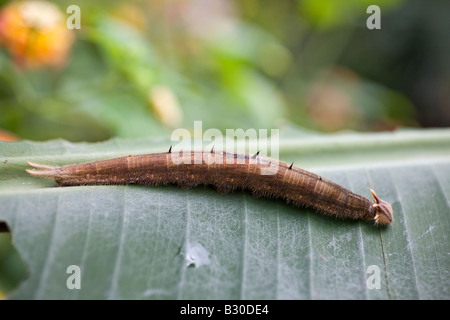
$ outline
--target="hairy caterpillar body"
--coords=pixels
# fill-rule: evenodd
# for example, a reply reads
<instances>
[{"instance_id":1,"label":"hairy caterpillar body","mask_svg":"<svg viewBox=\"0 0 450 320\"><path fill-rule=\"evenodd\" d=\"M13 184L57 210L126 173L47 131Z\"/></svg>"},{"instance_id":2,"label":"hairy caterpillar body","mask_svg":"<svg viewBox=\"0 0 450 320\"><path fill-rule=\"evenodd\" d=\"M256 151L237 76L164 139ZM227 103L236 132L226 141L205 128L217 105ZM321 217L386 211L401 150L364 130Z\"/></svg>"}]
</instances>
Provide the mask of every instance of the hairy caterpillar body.
<instances>
[{"instance_id":1,"label":"hairy caterpillar body","mask_svg":"<svg viewBox=\"0 0 450 320\"><path fill-rule=\"evenodd\" d=\"M127 184L134 184L146 186L169 184L175 184L183 188L190 188L199 185L212 185L218 192L225 193L237 189L249 190L254 196L261 196L279 198L298 207L309 207L327 215L352 219L359 219L381 225L389 225L393 220L393 214L392 207L386 202L382 200L371 190L374 201L369 200L335 183L320 176L285 163L265 157L241 153L191 151L183 155L183 162L174 161L174 154L170 148L168 152L140 155L133 155L117 158L86 163L68 165L59 167L37 164L29 162L27 164L39 170L25 170L31 174L37 176L54 179L61 186ZM276 170L270 174L262 174L263 170L269 170L276 162Z\"/></svg>"}]
</instances>

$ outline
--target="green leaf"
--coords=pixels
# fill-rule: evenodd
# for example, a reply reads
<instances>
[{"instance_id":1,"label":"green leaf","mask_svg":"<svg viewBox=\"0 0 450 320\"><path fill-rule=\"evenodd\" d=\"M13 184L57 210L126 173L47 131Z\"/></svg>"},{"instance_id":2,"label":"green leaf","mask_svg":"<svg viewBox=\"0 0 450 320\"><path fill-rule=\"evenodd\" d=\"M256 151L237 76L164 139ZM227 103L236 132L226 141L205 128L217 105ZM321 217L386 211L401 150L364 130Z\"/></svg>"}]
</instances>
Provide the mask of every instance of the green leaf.
<instances>
[{"instance_id":1,"label":"green leaf","mask_svg":"<svg viewBox=\"0 0 450 320\"><path fill-rule=\"evenodd\" d=\"M11 230L13 242L28 267L29 276L10 297L21 299L269 299L450 299L450 242L448 238L450 223L450 130L420 130L373 134L344 133L337 135L318 135L293 129L281 133L279 145L280 159L320 174L339 183L364 196L370 197L369 188L373 188L380 197L392 204L395 219L390 227L380 228L364 222L344 221L322 216L310 210L296 208L277 200L256 198L242 191L224 195L206 187L184 190L175 187L101 186L57 188L53 181L32 177L26 173L27 161L49 164L64 164L118 156L167 150L171 142L167 140L138 139L134 140L115 139L97 144L72 144L65 141L0 143L0 221L6 221ZM70 274L66 272L69 265L78 265L81 271L81 289L67 289L66 282ZM380 289L370 289L367 285L375 274L371 272L370 265L380 269Z\"/></svg>"}]
</instances>

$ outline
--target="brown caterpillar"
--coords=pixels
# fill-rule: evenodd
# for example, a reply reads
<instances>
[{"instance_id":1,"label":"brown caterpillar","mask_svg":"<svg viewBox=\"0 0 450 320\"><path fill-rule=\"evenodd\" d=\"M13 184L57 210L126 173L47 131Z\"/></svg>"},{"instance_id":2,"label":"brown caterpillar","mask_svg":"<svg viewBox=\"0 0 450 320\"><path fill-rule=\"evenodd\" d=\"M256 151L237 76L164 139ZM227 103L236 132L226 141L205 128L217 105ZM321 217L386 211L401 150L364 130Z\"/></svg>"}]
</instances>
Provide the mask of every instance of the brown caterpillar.
<instances>
[{"instance_id":1,"label":"brown caterpillar","mask_svg":"<svg viewBox=\"0 0 450 320\"><path fill-rule=\"evenodd\" d=\"M313 173L300 169L286 163L264 157L260 157L258 153L254 155L239 153L191 151L184 154L184 163L179 163L179 158L175 161L177 152L172 152L171 147L168 152L141 155L137 155L58 167L38 164L28 162L29 165L40 170L25 170L31 174L37 176L54 179L60 186L126 184L135 184L147 186L152 185L175 184L183 188L189 188L199 185L213 185L219 192L224 193L237 189L249 190L254 196L262 196L279 198L300 207L309 207L331 216L370 221L380 225L389 225L393 220L393 214L392 207L386 202L377 197L376 193L371 189L374 201L369 200L333 182ZM263 170L269 170L272 166L276 169L272 174L261 174Z\"/></svg>"}]
</instances>

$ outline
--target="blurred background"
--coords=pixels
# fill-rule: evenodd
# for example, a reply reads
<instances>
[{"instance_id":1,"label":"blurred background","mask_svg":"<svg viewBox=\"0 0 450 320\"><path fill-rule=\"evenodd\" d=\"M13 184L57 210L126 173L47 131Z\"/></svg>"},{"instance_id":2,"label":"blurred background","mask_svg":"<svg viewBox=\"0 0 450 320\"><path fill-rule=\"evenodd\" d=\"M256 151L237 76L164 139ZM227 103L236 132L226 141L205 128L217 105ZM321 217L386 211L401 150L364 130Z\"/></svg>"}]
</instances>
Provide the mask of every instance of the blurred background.
<instances>
[{"instance_id":1,"label":"blurred background","mask_svg":"<svg viewBox=\"0 0 450 320\"><path fill-rule=\"evenodd\" d=\"M203 120L203 128L234 129L299 127L320 132L393 130L403 127L437 127L450 125L450 18L450 0L295 0L272 1L254 0L174 0L106 1L81 0L73 1L0 1L0 140L12 141L21 139L42 140L62 138L72 141L99 141L114 137L170 136L174 128L193 128L194 120ZM26 268L10 243L11 235L3 232L0 236L0 299L10 292L26 275ZM378 5L381 10L381 30L369 30L365 24L370 15L366 11L369 5ZM76 25L76 11L67 10L73 3L80 7L80 29L69 29L67 25Z\"/></svg>"},{"instance_id":2,"label":"blurred background","mask_svg":"<svg viewBox=\"0 0 450 320\"><path fill-rule=\"evenodd\" d=\"M450 0L296 0L274 1L248 0L207 0L75 1L0 1L0 138L4 140L24 139L39 140L62 138L72 141L99 141L114 137L168 136L174 128L193 128L193 120L203 120L203 128L276 128L292 125L323 132L334 132L344 130L369 131L393 130L399 127L433 127L450 125L450 18ZM367 6L377 4L381 10L381 30L369 30L366 26ZM72 3L78 5L81 12L81 28L71 30L66 26L74 12L65 12Z\"/></svg>"}]
</instances>

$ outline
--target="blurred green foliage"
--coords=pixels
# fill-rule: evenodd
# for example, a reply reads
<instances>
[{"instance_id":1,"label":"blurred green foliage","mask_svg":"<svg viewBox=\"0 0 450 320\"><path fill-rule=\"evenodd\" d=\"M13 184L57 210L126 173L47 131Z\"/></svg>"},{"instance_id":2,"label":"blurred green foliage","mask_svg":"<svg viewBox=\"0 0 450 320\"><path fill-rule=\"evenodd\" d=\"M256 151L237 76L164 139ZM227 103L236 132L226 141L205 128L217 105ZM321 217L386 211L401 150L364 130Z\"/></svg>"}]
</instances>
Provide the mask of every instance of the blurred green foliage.
<instances>
[{"instance_id":1,"label":"blurred green foliage","mask_svg":"<svg viewBox=\"0 0 450 320\"><path fill-rule=\"evenodd\" d=\"M305 0L301 1L298 1L298 9L300 14L304 15L306 19L316 27L325 29L342 26L351 23L356 23L360 22L360 15L371 5L377 5L384 9L389 9L404 1L402 0L380 0L376 1L370 0Z\"/></svg>"},{"instance_id":2,"label":"blurred green foliage","mask_svg":"<svg viewBox=\"0 0 450 320\"><path fill-rule=\"evenodd\" d=\"M16 287L20 281L24 279L27 275L27 270L17 251L14 247L11 246L11 235L8 233L0 233L0 301L3 295L8 292L12 292Z\"/></svg>"},{"instance_id":3,"label":"blurred green foliage","mask_svg":"<svg viewBox=\"0 0 450 320\"><path fill-rule=\"evenodd\" d=\"M31 69L17 67L6 49L0 49L0 127L22 138L41 140L60 137L74 141L98 141L114 136L129 137L167 135L176 127L192 128L194 120L203 120L203 128L276 128L288 121L307 128L323 131L354 130L386 130L402 126L429 125L447 125L447 95L441 99L439 122L422 121L424 99L417 101L410 91L428 78L438 83L437 90L448 82L448 68L444 64L437 78L430 72L439 66L440 60L434 62L424 76L407 68L396 70L391 64L408 56L398 54L409 50L411 43L384 43L393 33L409 35L408 27L421 29L416 15L422 8L415 0L343 1L322 0L284 1L199 1L147 1L78 2L81 12L81 30L73 30L76 38L66 65L58 69L46 67ZM375 3L382 8L382 30L366 29L367 7ZM55 2L65 16L69 1ZM401 31L394 21L400 17L406 29ZM420 82L400 77L407 71ZM165 93L157 97L154 88L165 88ZM377 46L370 48L370 42L376 42ZM377 50L382 57L377 59Z\"/></svg>"}]
</instances>

